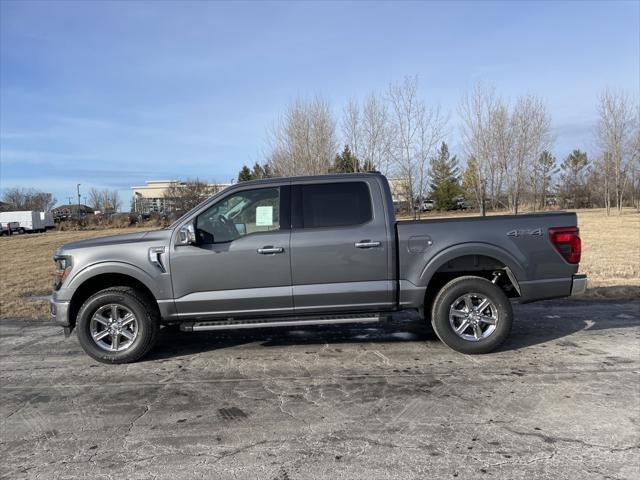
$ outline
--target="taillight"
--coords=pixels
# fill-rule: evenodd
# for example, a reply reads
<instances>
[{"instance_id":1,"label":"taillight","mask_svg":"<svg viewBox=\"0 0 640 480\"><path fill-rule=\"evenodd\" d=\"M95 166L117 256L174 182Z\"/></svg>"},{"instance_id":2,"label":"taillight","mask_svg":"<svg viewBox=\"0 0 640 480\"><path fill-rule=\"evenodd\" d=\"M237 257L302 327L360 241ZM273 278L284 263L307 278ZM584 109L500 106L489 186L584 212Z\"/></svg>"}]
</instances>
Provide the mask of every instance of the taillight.
<instances>
[{"instance_id":1,"label":"taillight","mask_svg":"<svg viewBox=\"0 0 640 480\"><path fill-rule=\"evenodd\" d=\"M581 240L579 236L579 229L576 227L561 227L557 228L549 228L549 238L556 249L567 262L571 264L577 264L580 262L581 254Z\"/></svg>"}]
</instances>

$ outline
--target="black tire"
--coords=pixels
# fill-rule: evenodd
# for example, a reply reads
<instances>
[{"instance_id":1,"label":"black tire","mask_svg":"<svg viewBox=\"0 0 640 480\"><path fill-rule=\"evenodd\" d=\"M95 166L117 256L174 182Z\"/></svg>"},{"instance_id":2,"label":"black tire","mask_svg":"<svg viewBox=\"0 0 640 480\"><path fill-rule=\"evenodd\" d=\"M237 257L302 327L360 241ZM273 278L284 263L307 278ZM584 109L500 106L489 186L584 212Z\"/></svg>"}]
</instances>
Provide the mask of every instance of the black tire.
<instances>
[{"instance_id":1,"label":"black tire","mask_svg":"<svg viewBox=\"0 0 640 480\"><path fill-rule=\"evenodd\" d=\"M484 278L473 276L463 276L454 279L442 287L435 299L432 309L431 322L436 334L441 341L454 350L467 354L482 354L491 352L501 345L508 336L511 330L513 316L511 303L501 288ZM484 338L479 335L480 339L476 340L465 339L455 331L450 320L450 312L454 305L461 305L460 299L468 294L482 296L489 300L491 304L489 312L493 313L494 307L497 318L494 329ZM464 330L467 336L474 336L473 325ZM488 324L480 323L479 325L485 329L490 328Z\"/></svg>"},{"instance_id":2,"label":"black tire","mask_svg":"<svg viewBox=\"0 0 640 480\"><path fill-rule=\"evenodd\" d=\"M156 343L159 329L159 315L157 309L146 295L130 287L112 287L96 293L84 302L79 311L77 318L77 334L80 344L86 353L99 362L113 364L122 364L134 362L145 356ZM137 323L137 335L130 345L123 351L109 351L101 348L91 335L91 320L93 316L100 308L111 304L121 305L133 313Z\"/></svg>"}]
</instances>

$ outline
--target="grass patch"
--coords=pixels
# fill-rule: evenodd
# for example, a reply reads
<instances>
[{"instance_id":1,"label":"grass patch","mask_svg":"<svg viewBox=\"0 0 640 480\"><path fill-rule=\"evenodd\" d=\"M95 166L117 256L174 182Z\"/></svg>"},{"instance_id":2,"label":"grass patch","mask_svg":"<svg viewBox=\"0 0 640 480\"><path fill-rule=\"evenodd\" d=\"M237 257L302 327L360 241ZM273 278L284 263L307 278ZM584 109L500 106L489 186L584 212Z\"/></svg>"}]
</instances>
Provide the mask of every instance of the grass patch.
<instances>
[{"instance_id":1,"label":"grass patch","mask_svg":"<svg viewBox=\"0 0 640 480\"><path fill-rule=\"evenodd\" d=\"M141 228L121 229L115 229L80 231L53 231L41 234L33 234L8 236L0 237L0 265L2 265L0 273L0 318L23 318L30 319L39 318L44 319L49 317L47 301L33 301L26 297L46 295L51 292L53 281L52 275L55 265L52 258L55 251L60 245L79 240L123 233L141 232Z\"/></svg>"}]
</instances>

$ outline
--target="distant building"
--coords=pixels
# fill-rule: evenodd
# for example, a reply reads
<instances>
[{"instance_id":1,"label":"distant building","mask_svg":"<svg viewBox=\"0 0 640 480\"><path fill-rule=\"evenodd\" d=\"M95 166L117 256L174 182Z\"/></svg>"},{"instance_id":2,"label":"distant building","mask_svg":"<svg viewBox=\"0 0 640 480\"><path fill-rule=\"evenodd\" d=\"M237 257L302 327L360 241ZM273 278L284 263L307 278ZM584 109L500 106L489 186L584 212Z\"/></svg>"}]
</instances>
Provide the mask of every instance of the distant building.
<instances>
[{"instance_id":1,"label":"distant building","mask_svg":"<svg viewBox=\"0 0 640 480\"><path fill-rule=\"evenodd\" d=\"M12 204L5 202L0 201L0 212L3 212L12 210L14 208L13 204Z\"/></svg>"},{"instance_id":2,"label":"distant building","mask_svg":"<svg viewBox=\"0 0 640 480\"><path fill-rule=\"evenodd\" d=\"M402 177L392 177L387 179L390 187L393 203L400 204L409 203L410 199L408 192L409 191L407 179Z\"/></svg>"},{"instance_id":3,"label":"distant building","mask_svg":"<svg viewBox=\"0 0 640 480\"><path fill-rule=\"evenodd\" d=\"M94 215L94 210L89 206L85 205L71 204L66 205L61 205L52 209L54 219L59 220L63 220L69 218L85 217L89 215Z\"/></svg>"},{"instance_id":4,"label":"distant building","mask_svg":"<svg viewBox=\"0 0 640 480\"><path fill-rule=\"evenodd\" d=\"M165 197L167 192L171 187L178 185L184 185L185 183L178 180L153 180L146 181L144 186L137 186L131 187L133 191L132 211L139 214L160 213L168 213L172 211L171 201ZM210 183L209 186L216 192L230 186L230 184L220 184Z\"/></svg>"}]
</instances>

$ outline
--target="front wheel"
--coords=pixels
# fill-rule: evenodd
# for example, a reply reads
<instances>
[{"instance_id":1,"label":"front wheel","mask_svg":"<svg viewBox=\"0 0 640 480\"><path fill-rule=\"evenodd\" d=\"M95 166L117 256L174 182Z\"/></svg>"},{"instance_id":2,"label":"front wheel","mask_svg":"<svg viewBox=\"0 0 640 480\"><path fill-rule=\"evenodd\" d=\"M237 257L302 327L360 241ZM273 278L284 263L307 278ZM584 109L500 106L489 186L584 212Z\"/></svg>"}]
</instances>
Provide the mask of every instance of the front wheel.
<instances>
[{"instance_id":1,"label":"front wheel","mask_svg":"<svg viewBox=\"0 0 640 480\"><path fill-rule=\"evenodd\" d=\"M155 344L159 328L159 320L157 310L147 297L131 287L113 287L98 292L91 296L80 308L77 319L77 332L79 341L85 352L93 358L104 363L120 364L133 362L144 356Z\"/></svg>"},{"instance_id":2,"label":"front wheel","mask_svg":"<svg viewBox=\"0 0 640 480\"><path fill-rule=\"evenodd\" d=\"M481 277L471 276L463 276L455 279L446 284L439 292L434 301L431 318L433 328L441 341L454 350L467 354L481 354L491 352L503 343L510 333L513 315L510 301L500 287Z\"/></svg>"}]
</instances>

